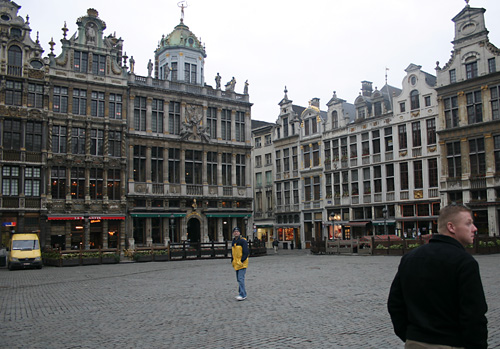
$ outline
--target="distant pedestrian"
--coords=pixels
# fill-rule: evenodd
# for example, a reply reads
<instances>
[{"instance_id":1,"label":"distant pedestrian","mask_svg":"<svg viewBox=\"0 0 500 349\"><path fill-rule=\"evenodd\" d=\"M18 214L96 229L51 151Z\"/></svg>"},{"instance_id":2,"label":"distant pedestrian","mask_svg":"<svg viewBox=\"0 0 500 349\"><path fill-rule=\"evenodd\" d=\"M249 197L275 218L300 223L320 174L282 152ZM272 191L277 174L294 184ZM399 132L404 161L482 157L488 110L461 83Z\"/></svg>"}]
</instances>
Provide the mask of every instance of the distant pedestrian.
<instances>
[{"instance_id":1,"label":"distant pedestrian","mask_svg":"<svg viewBox=\"0 0 500 349\"><path fill-rule=\"evenodd\" d=\"M427 244L423 245L402 257L397 273L391 286L388 301L388 307L395 333L405 344L405 349L430 348L487 348L488 331L486 314L487 306L477 261L465 250L464 246L473 243L476 228L469 208L459 205L451 205L441 209L438 221L438 234L434 235Z\"/></svg>"},{"instance_id":2,"label":"distant pedestrian","mask_svg":"<svg viewBox=\"0 0 500 349\"><path fill-rule=\"evenodd\" d=\"M236 298L236 300L241 301L245 300L247 298L247 294L245 286L245 280L246 270L248 266L248 262L249 250L247 240L241 236L240 228L236 227L233 229L232 252L232 265L236 272L236 278L238 283L239 289L239 294Z\"/></svg>"},{"instance_id":3,"label":"distant pedestrian","mask_svg":"<svg viewBox=\"0 0 500 349\"><path fill-rule=\"evenodd\" d=\"M274 241L272 243L273 249L274 247L274 252L277 253L278 251L279 242L278 239L274 239Z\"/></svg>"}]
</instances>

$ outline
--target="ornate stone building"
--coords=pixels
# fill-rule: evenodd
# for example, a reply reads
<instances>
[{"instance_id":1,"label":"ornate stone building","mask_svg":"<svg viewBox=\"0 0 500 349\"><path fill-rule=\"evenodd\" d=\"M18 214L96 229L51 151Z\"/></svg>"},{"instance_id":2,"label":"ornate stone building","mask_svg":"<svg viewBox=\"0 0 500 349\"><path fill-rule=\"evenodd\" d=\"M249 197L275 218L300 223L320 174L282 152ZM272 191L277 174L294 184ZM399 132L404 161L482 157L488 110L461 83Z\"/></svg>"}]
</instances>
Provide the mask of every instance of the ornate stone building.
<instances>
[{"instance_id":1,"label":"ornate stone building","mask_svg":"<svg viewBox=\"0 0 500 349\"><path fill-rule=\"evenodd\" d=\"M93 8L77 20L77 31L69 37L66 25L62 28L61 51L57 56L54 52L55 43L51 40L49 56L42 58L43 50L39 42L31 40L29 22L18 16L19 5L7 0L0 0L0 22L2 45L0 108L2 187L0 214L2 222L2 242L5 246L11 231L38 231L43 245L65 248L124 248L136 245L163 245L169 241L222 241L231 239L232 226L240 226L245 234L252 209L250 115L251 106L246 85L242 94L235 92L236 79L232 78L223 91L220 86L220 76L216 77L216 88L206 85L204 77L205 48L182 21L167 37L162 38L152 61L148 63L148 77L138 76L134 73L135 61L123 54L123 40L113 35L105 35L106 24Z\"/></svg>"},{"instance_id":2,"label":"ornate stone building","mask_svg":"<svg viewBox=\"0 0 500 349\"><path fill-rule=\"evenodd\" d=\"M474 222L480 234L498 235L500 231L499 216L500 204L499 200L500 194L500 113L499 109L500 97L500 50L489 41L484 16L485 9L467 6L452 19L456 26L451 59L442 67L437 64L437 90L439 101L439 117L438 130L442 169L440 179L441 201L445 205L455 202L469 206L473 209Z\"/></svg>"}]
</instances>

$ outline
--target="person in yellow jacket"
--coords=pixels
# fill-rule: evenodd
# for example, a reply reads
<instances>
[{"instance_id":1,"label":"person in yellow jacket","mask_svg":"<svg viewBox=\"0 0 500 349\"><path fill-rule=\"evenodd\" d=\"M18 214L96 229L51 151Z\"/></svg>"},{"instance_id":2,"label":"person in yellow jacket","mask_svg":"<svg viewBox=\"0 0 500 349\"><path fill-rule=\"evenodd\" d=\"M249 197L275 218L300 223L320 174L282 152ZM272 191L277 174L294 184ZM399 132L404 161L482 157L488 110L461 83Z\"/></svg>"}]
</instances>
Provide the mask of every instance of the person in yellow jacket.
<instances>
[{"instance_id":1,"label":"person in yellow jacket","mask_svg":"<svg viewBox=\"0 0 500 349\"><path fill-rule=\"evenodd\" d=\"M236 300L241 301L245 300L247 297L247 293L245 287L245 278L246 270L248 266L248 262L249 250L247 240L241 236L240 228L236 227L233 229L232 252L232 265L236 272L236 278L238 283L239 289L239 294L236 298Z\"/></svg>"}]
</instances>

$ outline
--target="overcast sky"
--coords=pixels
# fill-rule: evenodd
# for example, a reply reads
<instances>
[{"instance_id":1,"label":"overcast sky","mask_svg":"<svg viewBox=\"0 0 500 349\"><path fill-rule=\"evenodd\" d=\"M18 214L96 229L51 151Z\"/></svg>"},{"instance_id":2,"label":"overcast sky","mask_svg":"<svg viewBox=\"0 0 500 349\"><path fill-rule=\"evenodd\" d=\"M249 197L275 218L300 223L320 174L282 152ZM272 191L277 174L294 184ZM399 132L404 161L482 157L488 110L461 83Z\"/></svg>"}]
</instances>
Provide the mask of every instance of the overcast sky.
<instances>
[{"instance_id":1,"label":"overcast sky","mask_svg":"<svg viewBox=\"0 0 500 349\"><path fill-rule=\"evenodd\" d=\"M184 22L206 46L205 83L215 86L214 77L219 71L223 85L234 76L237 82L235 92L242 93L245 80L248 80L253 119L275 122L279 113L279 101L283 98L285 85L288 90L288 97L297 105L306 106L311 98L318 97L323 111L335 90L338 96L353 104L361 89L361 81L367 80L380 89L385 83L386 66L389 84L399 88L409 63L421 65L423 70L435 75L436 60L443 66L449 60L454 36L454 23L450 20L466 6L465 0L328 0L306 1L276 0L187 0ZM76 32L76 19L85 15L88 8L95 8L107 26L104 36L114 33L124 40L124 51L135 59L135 74L146 76L148 59L154 60L154 52L162 35L167 36L180 21L181 12L177 0L120 0L87 0L83 1L55 0L15 0L21 7L19 14L24 18L29 15L33 41L38 30L45 57L50 51L49 42L52 36L56 45L54 51L59 56L61 49L62 28L66 20L69 38ZM490 41L500 48L500 0L470 0L470 6L486 8L485 18Z\"/></svg>"}]
</instances>

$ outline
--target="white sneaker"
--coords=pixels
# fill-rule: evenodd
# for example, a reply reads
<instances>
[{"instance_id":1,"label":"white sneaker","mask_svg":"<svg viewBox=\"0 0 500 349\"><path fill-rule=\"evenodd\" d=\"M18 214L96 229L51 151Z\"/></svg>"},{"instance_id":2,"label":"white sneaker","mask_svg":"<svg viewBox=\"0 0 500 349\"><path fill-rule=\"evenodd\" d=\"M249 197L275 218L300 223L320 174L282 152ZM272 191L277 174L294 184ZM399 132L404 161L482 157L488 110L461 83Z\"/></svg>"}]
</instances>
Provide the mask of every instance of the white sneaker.
<instances>
[{"instance_id":1,"label":"white sneaker","mask_svg":"<svg viewBox=\"0 0 500 349\"><path fill-rule=\"evenodd\" d=\"M244 297L238 296L237 295L236 300L241 301L245 300L247 297Z\"/></svg>"}]
</instances>

